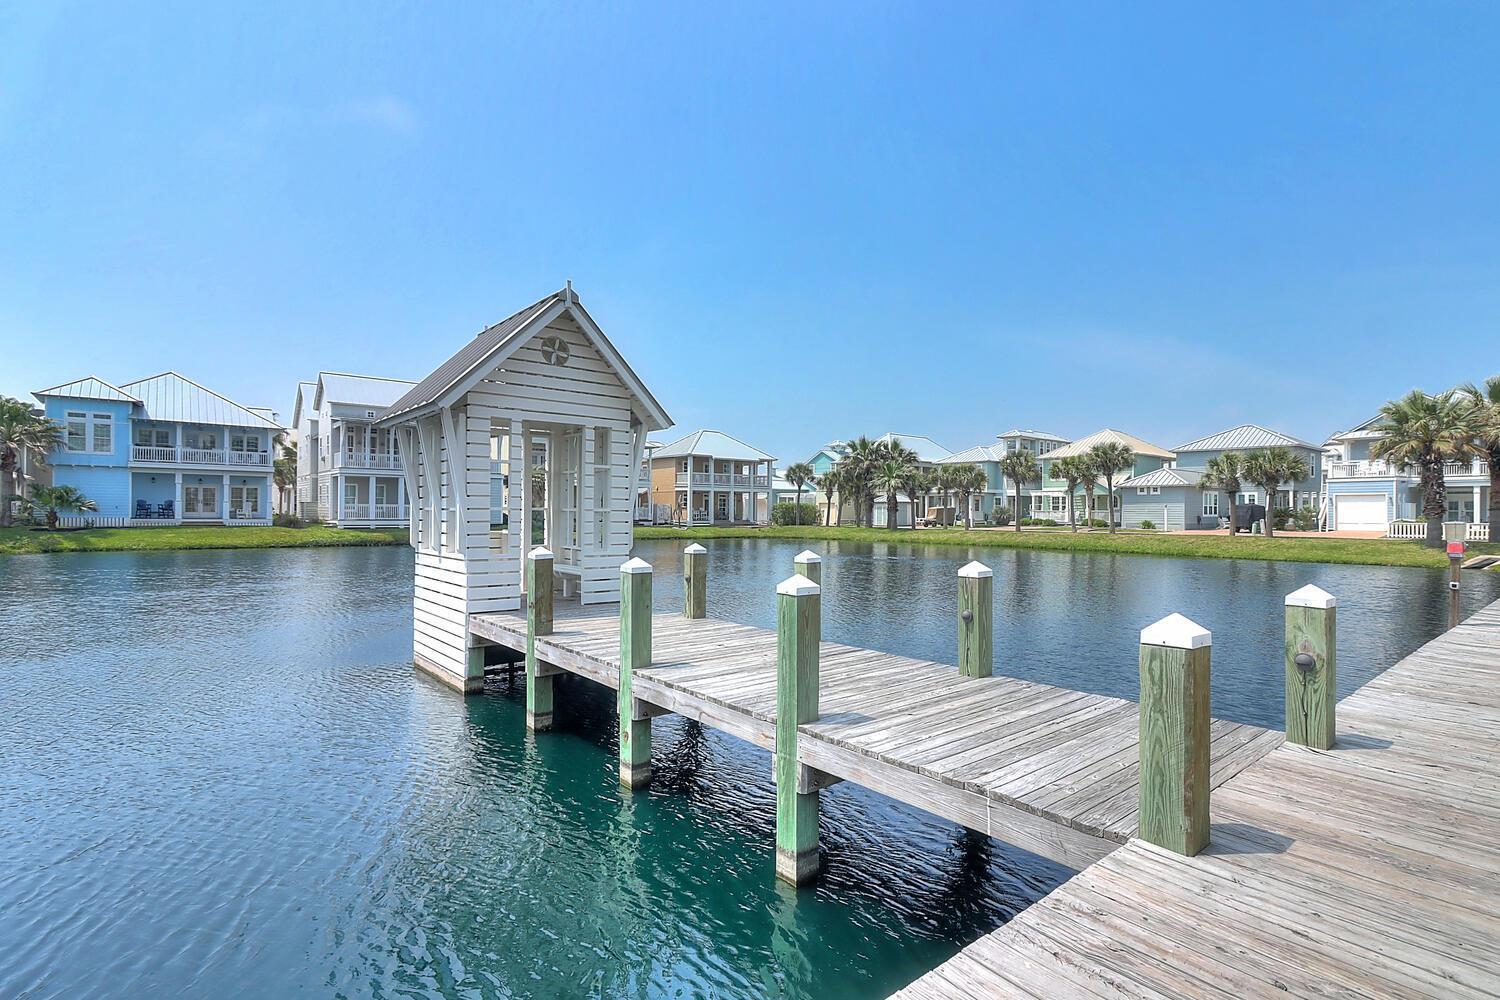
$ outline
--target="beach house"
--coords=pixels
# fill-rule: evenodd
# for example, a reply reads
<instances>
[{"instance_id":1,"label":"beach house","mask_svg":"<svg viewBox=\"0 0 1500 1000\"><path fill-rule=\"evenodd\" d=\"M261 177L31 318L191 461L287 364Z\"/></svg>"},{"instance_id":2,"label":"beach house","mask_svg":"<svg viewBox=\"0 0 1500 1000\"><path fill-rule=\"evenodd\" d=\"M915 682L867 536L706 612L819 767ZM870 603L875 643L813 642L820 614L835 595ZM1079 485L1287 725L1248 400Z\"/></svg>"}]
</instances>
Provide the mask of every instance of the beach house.
<instances>
[{"instance_id":1,"label":"beach house","mask_svg":"<svg viewBox=\"0 0 1500 1000\"><path fill-rule=\"evenodd\" d=\"M1400 469L1385 461L1372 458L1371 447L1383 436L1380 426L1384 419L1378 416L1329 437L1324 447L1322 526L1328 530L1379 532L1401 537L1422 537L1422 492L1417 469ZM1479 458L1446 463L1443 470L1446 500L1445 521L1467 523L1471 540L1481 540L1487 532L1478 526L1488 524L1489 484L1489 463Z\"/></svg>"},{"instance_id":2,"label":"beach house","mask_svg":"<svg viewBox=\"0 0 1500 1000\"><path fill-rule=\"evenodd\" d=\"M63 524L92 523L99 526L157 526L184 523L269 524L271 519L273 446L282 429L269 409L244 406L176 372L170 372L116 385L92 375L33 393L49 418L64 428L64 444L49 457L54 484L75 487L99 507L95 512L63 517Z\"/></svg>"},{"instance_id":3,"label":"beach house","mask_svg":"<svg viewBox=\"0 0 1500 1000\"><path fill-rule=\"evenodd\" d=\"M374 427L374 421L383 410L416 384L408 380L334 372L320 372L315 381L299 383L292 418L298 438L298 506L304 518L321 520L340 527L400 526L407 523L409 503L398 436L389 429Z\"/></svg>"},{"instance_id":4,"label":"beach house","mask_svg":"<svg viewBox=\"0 0 1500 1000\"><path fill-rule=\"evenodd\" d=\"M772 474L775 458L762 450L721 431L706 429L692 432L655 449L650 457L651 475L650 499L653 507L668 507L672 521L696 525L768 523L770 518Z\"/></svg>"},{"instance_id":5,"label":"beach house","mask_svg":"<svg viewBox=\"0 0 1500 1000\"><path fill-rule=\"evenodd\" d=\"M1077 440L1050 448L1041 456L1042 476L1040 483L1030 488L1030 512L1026 516L1066 521L1069 516L1070 502L1079 522L1092 518L1105 519L1110 516L1110 501L1106 495L1102 476L1095 486L1093 507L1088 509L1085 486L1079 486L1070 500L1066 482L1053 474L1053 466L1059 459L1086 454L1096 445L1110 443L1124 445L1132 453L1132 464L1116 476L1115 521L1120 522L1119 489L1121 482L1159 469L1175 460L1175 453L1135 436L1112 428L1105 428Z\"/></svg>"}]
</instances>

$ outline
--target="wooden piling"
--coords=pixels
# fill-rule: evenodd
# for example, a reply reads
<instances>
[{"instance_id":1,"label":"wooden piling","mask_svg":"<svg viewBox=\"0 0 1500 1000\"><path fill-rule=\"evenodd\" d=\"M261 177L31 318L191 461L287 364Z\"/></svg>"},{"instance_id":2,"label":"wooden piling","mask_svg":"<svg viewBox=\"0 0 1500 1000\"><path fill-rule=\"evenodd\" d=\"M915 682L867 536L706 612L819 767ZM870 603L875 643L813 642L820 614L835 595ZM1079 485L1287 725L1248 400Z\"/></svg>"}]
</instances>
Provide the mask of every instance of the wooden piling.
<instances>
[{"instance_id":1,"label":"wooden piling","mask_svg":"<svg viewBox=\"0 0 1500 1000\"><path fill-rule=\"evenodd\" d=\"M633 697L632 671L650 666L652 649L652 566L639 558L633 558L621 566L620 645L620 662L618 696L619 728L619 772L621 785L633 789L643 787L651 778L651 721Z\"/></svg>"},{"instance_id":2,"label":"wooden piling","mask_svg":"<svg viewBox=\"0 0 1500 1000\"><path fill-rule=\"evenodd\" d=\"M1140 632L1140 671L1139 742L1140 764L1138 836L1146 841L1187 856L1195 855L1208 844L1210 827L1210 693L1211 633L1180 614L1172 614Z\"/></svg>"},{"instance_id":3,"label":"wooden piling","mask_svg":"<svg viewBox=\"0 0 1500 1000\"><path fill-rule=\"evenodd\" d=\"M706 619L707 548L694 542L686 547L683 554L684 614L687 619Z\"/></svg>"},{"instance_id":4,"label":"wooden piling","mask_svg":"<svg viewBox=\"0 0 1500 1000\"><path fill-rule=\"evenodd\" d=\"M823 582L822 575L822 557L809 550L803 550L794 557L794 573L805 577L821 587Z\"/></svg>"},{"instance_id":5,"label":"wooden piling","mask_svg":"<svg viewBox=\"0 0 1500 1000\"><path fill-rule=\"evenodd\" d=\"M1288 742L1325 750L1333 747L1336 737L1336 598L1316 586L1307 585L1287 596L1285 602L1285 734Z\"/></svg>"},{"instance_id":6,"label":"wooden piling","mask_svg":"<svg viewBox=\"0 0 1500 1000\"><path fill-rule=\"evenodd\" d=\"M777 791L776 876L793 885L803 885L817 874L820 864L818 845L818 791L815 787L799 792L797 744L798 726L818 720L819 650L821 627L820 586L805 576L795 575L777 587L777 702L774 762Z\"/></svg>"},{"instance_id":7,"label":"wooden piling","mask_svg":"<svg viewBox=\"0 0 1500 1000\"><path fill-rule=\"evenodd\" d=\"M959 569L958 620L959 672L964 677L990 677L993 672L993 574L990 568L975 560Z\"/></svg>"},{"instance_id":8,"label":"wooden piling","mask_svg":"<svg viewBox=\"0 0 1500 1000\"><path fill-rule=\"evenodd\" d=\"M526 657L526 725L529 732L545 731L552 727L554 698L552 667L539 662L535 650L535 638L553 633L553 579L554 557L548 549L539 546L528 553L526 564L527 628Z\"/></svg>"}]
</instances>

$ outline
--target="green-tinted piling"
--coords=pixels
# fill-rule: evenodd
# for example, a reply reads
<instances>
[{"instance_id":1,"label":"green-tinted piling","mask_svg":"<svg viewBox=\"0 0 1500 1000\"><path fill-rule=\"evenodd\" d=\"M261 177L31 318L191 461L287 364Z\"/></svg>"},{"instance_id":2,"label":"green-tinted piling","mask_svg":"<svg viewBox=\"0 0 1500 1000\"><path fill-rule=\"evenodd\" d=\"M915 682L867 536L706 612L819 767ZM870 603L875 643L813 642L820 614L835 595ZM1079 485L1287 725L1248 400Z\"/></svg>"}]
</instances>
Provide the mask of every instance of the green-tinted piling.
<instances>
[{"instance_id":1,"label":"green-tinted piling","mask_svg":"<svg viewBox=\"0 0 1500 1000\"><path fill-rule=\"evenodd\" d=\"M816 875L820 864L818 845L818 791L798 792L797 726L818 720L819 648L821 627L820 586L805 576L796 575L777 587L777 627L778 631L776 736L774 758L777 793L776 875L792 885L804 884Z\"/></svg>"},{"instance_id":2,"label":"green-tinted piling","mask_svg":"<svg viewBox=\"0 0 1500 1000\"><path fill-rule=\"evenodd\" d=\"M821 587L823 582L822 571L822 557L809 550L803 550L794 557L794 573L805 577Z\"/></svg>"},{"instance_id":3,"label":"green-tinted piling","mask_svg":"<svg viewBox=\"0 0 1500 1000\"><path fill-rule=\"evenodd\" d=\"M1140 632L1140 739L1139 838L1189 857L1196 854L1208 844L1210 827L1210 703L1211 633L1180 614L1172 614Z\"/></svg>"},{"instance_id":4,"label":"green-tinted piling","mask_svg":"<svg viewBox=\"0 0 1500 1000\"><path fill-rule=\"evenodd\" d=\"M537 547L528 554L526 568L527 613L526 680L527 730L533 732L549 730L552 726L554 701L553 673L550 667L539 662L535 651L536 637L553 634L553 554L544 547Z\"/></svg>"},{"instance_id":5,"label":"green-tinted piling","mask_svg":"<svg viewBox=\"0 0 1500 1000\"><path fill-rule=\"evenodd\" d=\"M976 560L959 569L958 615L959 673L965 677L990 677L993 672L993 574L991 569Z\"/></svg>"},{"instance_id":6,"label":"green-tinted piling","mask_svg":"<svg viewBox=\"0 0 1500 1000\"><path fill-rule=\"evenodd\" d=\"M1325 750L1333 747L1336 737L1336 597L1315 586L1308 584L1285 598L1285 729L1287 742Z\"/></svg>"},{"instance_id":7,"label":"green-tinted piling","mask_svg":"<svg viewBox=\"0 0 1500 1000\"><path fill-rule=\"evenodd\" d=\"M706 590L708 557L707 548L694 542L685 548L683 554L684 614L687 619L702 619L706 617Z\"/></svg>"},{"instance_id":8,"label":"green-tinted piling","mask_svg":"<svg viewBox=\"0 0 1500 1000\"><path fill-rule=\"evenodd\" d=\"M651 721L644 717L633 697L633 671L650 666L652 646L652 566L639 558L633 558L621 566L621 628L618 702L619 722L619 771L621 784L632 789L643 787L651 778Z\"/></svg>"}]
</instances>

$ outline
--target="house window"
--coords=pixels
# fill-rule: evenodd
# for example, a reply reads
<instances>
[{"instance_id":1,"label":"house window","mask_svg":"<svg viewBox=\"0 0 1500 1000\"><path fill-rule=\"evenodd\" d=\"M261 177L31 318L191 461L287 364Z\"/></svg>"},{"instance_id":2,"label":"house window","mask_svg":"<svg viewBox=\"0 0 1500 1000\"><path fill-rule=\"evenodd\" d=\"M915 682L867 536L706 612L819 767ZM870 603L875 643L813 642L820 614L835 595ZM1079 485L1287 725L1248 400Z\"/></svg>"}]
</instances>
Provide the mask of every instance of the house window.
<instances>
[{"instance_id":1,"label":"house window","mask_svg":"<svg viewBox=\"0 0 1500 1000\"><path fill-rule=\"evenodd\" d=\"M1152 486L1148 489L1151 495L1159 495L1161 491L1161 486Z\"/></svg>"},{"instance_id":2,"label":"house window","mask_svg":"<svg viewBox=\"0 0 1500 1000\"><path fill-rule=\"evenodd\" d=\"M230 444L231 450L239 452L258 453L261 449L261 440L259 434L233 434L230 438Z\"/></svg>"},{"instance_id":3,"label":"house window","mask_svg":"<svg viewBox=\"0 0 1500 1000\"><path fill-rule=\"evenodd\" d=\"M1259 503L1259 494L1255 491L1248 491L1237 494L1237 503L1244 505L1253 505Z\"/></svg>"},{"instance_id":4,"label":"house window","mask_svg":"<svg viewBox=\"0 0 1500 1000\"><path fill-rule=\"evenodd\" d=\"M82 452L87 450L87 417L85 413L69 411L66 415L66 449L71 452Z\"/></svg>"},{"instance_id":5,"label":"house window","mask_svg":"<svg viewBox=\"0 0 1500 1000\"><path fill-rule=\"evenodd\" d=\"M1206 516L1218 516L1219 512L1219 494L1216 492L1204 492L1202 495L1202 514Z\"/></svg>"},{"instance_id":6,"label":"house window","mask_svg":"<svg viewBox=\"0 0 1500 1000\"><path fill-rule=\"evenodd\" d=\"M113 415L106 413L89 413L81 411L65 411L65 449L70 452L88 452L106 454L113 451Z\"/></svg>"},{"instance_id":7,"label":"house window","mask_svg":"<svg viewBox=\"0 0 1500 1000\"><path fill-rule=\"evenodd\" d=\"M1143 487L1137 487L1136 490L1137 495L1142 496L1147 495L1148 491L1147 487L1141 486Z\"/></svg>"}]
</instances>

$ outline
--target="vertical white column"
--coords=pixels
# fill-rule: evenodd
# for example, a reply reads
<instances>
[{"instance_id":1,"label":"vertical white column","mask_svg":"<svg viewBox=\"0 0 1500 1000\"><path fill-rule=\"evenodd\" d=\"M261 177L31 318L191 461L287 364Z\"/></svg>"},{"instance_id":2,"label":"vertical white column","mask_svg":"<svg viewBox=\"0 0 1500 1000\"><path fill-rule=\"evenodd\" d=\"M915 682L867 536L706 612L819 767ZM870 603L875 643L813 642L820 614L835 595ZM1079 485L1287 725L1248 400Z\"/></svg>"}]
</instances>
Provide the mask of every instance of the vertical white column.
<instances>
[{"instance_id":1,"label":"vertical white column","mask_svg":"<svg viewBox=\"0 0 1500 1000\"><path fill-rule=\"evenodd\" d=\"M219 499L219 515L221 520L228 521L229 509L229 494L230 476L226 473L221 476L222 482L222 487Z\"/></svg>"},{"instance_id":2,"label":"vertical white column","mask_svg":"<svg viewBox=\"0 0 1500 1000\"><path fill-rule=\"evenodd\" d=\"M1482 486L1477 485L1473 487L1473 504L1472 523L1480 523L1482 519L1482 508L1481 504L1482 496Z\"/></svg>"},{"instance_id":3,"label":"vertical white column","mask_svg":"<svg viewBox=\"0 0 1500 1000\"><path fill-rule=\"evenodd\" d=\"M178 520L182 519L184 512L183 505L184 501L183 492L182 474L181 471L174 473L174 512L173 519Z\"/></svg>"}]
</instances>

